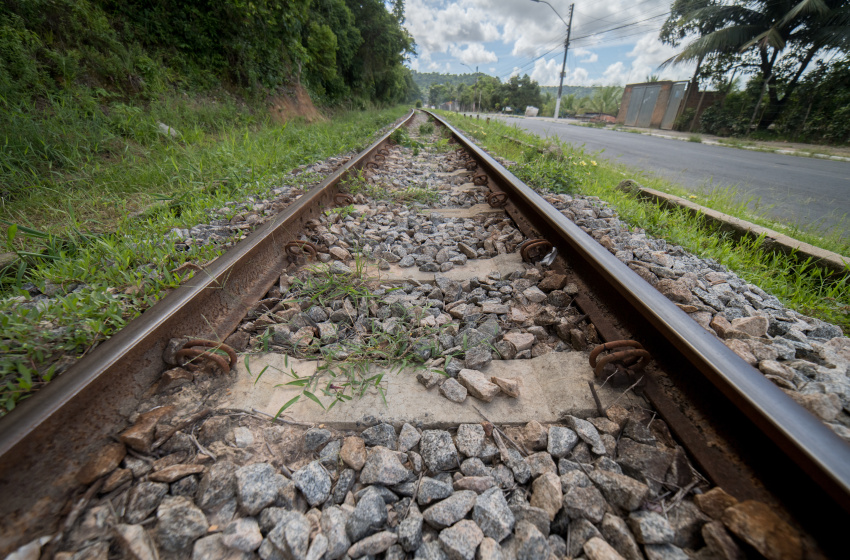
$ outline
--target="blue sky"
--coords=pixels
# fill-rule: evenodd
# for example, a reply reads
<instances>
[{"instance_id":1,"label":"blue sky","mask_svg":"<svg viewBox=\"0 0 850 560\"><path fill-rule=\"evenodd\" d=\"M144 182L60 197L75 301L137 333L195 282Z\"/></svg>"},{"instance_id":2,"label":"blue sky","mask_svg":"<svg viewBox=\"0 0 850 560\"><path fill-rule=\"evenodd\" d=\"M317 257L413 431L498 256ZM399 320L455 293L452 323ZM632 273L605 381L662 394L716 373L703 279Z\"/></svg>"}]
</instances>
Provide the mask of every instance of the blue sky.
<instances>
[{"instance_id":1,"label":"blue sky","mask_svg":"<svg viewBox=\"0 0 850 560\"><path fill-rule=\"evenodd\" d=\"M418 54L409 63L410 67L421 72L470 73L469 67L504 80L515 74L528 74L542 85L556 85L563 58L563 45L567 26L548 5L530 0L406 0L406 25L416 41ZM658 72L657 65L675 54L677 50L660 42L657 37L671 4L671 0L608 0L604 1L579 0L575 2L565 85L620 85L642 81L650 74L659 74L662 79L689 79L693 71L692 65L675 66ZM565 21L569 19L569 0L548 0Z\"/></svg>"}]
</instances>

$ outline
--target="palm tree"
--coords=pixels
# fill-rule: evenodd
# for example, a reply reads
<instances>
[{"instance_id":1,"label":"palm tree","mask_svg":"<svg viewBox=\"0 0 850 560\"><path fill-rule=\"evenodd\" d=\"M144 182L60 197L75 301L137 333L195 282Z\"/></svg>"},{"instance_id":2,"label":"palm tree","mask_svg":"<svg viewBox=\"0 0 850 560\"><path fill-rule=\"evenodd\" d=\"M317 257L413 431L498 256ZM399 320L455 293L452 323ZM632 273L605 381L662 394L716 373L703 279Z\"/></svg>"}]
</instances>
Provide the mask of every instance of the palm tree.
<instances>
[{"instance_id":1,"label":"palm tree","mask_svg":"<svg viewBox=\"0 0 850 560\"><path fill-rule=\"evenodd\" d=\"M575 116L577 112L581 109L581 100L577 99L576 94L573 93L562 97L560 108L561 113L570 116Z\"/></svg>"},{"instance_id":2,"label":"palm tree","mask_svg":"<svg viewBox=\"0 0 850 560\"><path fill-rule=\"evenodd\" d=\"M589 99L586 106L592 111L598 113L602 113L616 115L619 108L623 92L623 88L619 86L607 86L597 88Z\"/></svg>"},{"instance_id":3,"label":"palm tree","mask_svg":"<svg viewBox=\"0 0 850 560\"><path fill-rule=\"evenodd\" d=\"M803 72L819 52L832 49L847 51L850 44L850 6L846 0L737 0L730 4L717 0L679 0L684 11L672 26L686 27L701 34L679 54L664 63L669 64L704 59L710 56L733 56L741 66L751 66L760 73L768 100L760 126L766 128L778 117L796 87ZM791 70L787 78L778 76L778 63Z\"/></svg>"}]
</instances>

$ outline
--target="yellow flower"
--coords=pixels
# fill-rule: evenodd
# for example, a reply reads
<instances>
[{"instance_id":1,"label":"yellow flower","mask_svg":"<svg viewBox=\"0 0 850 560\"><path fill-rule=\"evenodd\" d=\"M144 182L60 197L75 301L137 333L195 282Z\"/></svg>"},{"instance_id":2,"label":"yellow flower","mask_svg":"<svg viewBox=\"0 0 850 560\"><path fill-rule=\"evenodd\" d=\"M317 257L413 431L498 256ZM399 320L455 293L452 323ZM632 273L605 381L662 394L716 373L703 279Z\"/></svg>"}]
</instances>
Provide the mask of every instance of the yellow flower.
<instances>
[{"instance_id":1,"label":"yellow flower","mask_svg":"<svg viewBox=\"0 0 850 560\"><path fill-rule=\"evenodd\" d=\"M585 166L586 166L586 162L582 160L581 162L580 160L580 165Z\"/></svg>"},{"instance_id":2,"label":"yellow flower","mask_svg":"<svg viewBox=\"0 0 850 560\"><path fill-rule=\"evenodd\" d=\"M691 199L695 199L698 197L694 195L689 195L689 198Z\"/></svg>"},{"instance_id":3,"label":"yellow flower","mask_svg":"<svg viewBox=\"0 0 850 560\"><path fill-rule=\"evenodd\" d=\"M591 163L593 166L597 166L597 162L592 160L591 159Z\"/></svg>"}]
</instances>

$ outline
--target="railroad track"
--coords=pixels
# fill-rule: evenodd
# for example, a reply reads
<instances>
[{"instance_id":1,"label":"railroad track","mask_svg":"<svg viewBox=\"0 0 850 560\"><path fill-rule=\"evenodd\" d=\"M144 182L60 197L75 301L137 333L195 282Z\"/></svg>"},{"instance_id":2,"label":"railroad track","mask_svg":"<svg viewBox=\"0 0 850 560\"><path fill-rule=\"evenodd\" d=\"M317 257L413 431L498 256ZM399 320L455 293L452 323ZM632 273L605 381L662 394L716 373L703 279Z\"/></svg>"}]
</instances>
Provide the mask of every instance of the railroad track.
<instances>
[{"instance_id":1,"label":"railroad track","mask_svg":"<svg viewBox=\"0 0 850 560\"><path fill-rule=\"evenodd\" d=\"M387 531L346 528L352 552L414 552L406 532L420 508L426 518L423 548L440 547L462 557L481 530L515 555L545 550L561 555L593 554L600 535L624 555L636 551L623 518L647 555L675 554L682 548L715 547L732 532L747 551L777 552L759 540L757 523L776 522L785 558L833 551L826 522L850 510L850 446L583 231L552 204L565 198L538 195L447 123L432 115L447 135L438 148L398 146L390 132L137 319L0 422L0 551L7 552L39 536L56 536L40 545L45 556L85 549L92 555L162 553L201 557L242 545L247 557L298 557L307 544L286 533L286 526L325 527L325 516L307 508L338 498L350 520L376 493L360 486L393 486ZM448 485L451 501L469 501L467 520L447 528L421 494L423 473L437 491ZM498 502L486 485L499 486L512 507L510 530L480 522L475 493ZM712 519L710 502L727 499L715 486L741 501L722 523ZM358 439L373 447L354 487ZM379 447L405 448L411 440L418 455L403 462ZM278 495L265 499L250 481L279 487ZM255 531L231 520L246 515L260 518ZM263 514L271 506L284 506L307 515ZM422 113L404 119L414 133L427 119ZM653 537L649 525L660 520L673 525ZM346 479L357 498L335 494ZM542 527L535 515L550 513L551 526ZM427 177L439 177L443 189L428 187ZM238 358L231 346L255 351ZM195 519L188 530L173 519ZM323 496L314 487L332 483Z\"/></svg>"}]
</instances>

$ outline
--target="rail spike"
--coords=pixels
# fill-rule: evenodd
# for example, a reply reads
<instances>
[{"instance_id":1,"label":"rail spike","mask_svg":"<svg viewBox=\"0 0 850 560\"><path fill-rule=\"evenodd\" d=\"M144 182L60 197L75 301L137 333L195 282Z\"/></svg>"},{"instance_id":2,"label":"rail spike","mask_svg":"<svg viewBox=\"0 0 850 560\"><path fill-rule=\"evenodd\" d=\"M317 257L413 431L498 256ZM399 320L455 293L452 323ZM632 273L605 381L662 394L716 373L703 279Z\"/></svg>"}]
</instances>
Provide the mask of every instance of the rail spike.
<instances>
[{"instance_id":1,"label":"rail spike","mask_svg":"<svg viewBox=\"0 0 850 560\"><path fill-rule=\"evenodd\" d=\"M594 369L594 373L598 379L608 382L617 387L636 382L636 374L643 370L651 359L651 355L639 342L632 340L618 340L604 343L594 348L589 357L590 366ZM608 352L618 348L630 348L608 354L599 359L599 355L603 352Z\"/></svg>"},{"instance_id":2,"label":"rail spike","mask_svg":"<svg viewBox=\"0 0 850 560\"><path fill-rule=\"evenodd\" d=\"M351 194L345 193L338 193L334 195L334 203L337 207L346 206L354 204L354 199Z\"/></svg>"},{"instance_id":3,"label":"rail spike","mask_svg":"<svg viewBox=\"0 0 850 560\"><path fill-rule=\"evenodd\" d=\"M493 208L504 208L507 204L509 200L507 193L501 192L492 192L487 194L486 199L488 204Z\"/></svg>"},{"instance_id":4,"label":"rail spike","mask_svg":"<svg viewBox=\"0 0 850 560\"><path fill-rule=\"evenodd\" d=\"M520 248L520 254L524 262L532 262L532 257L531 252L533 249L539 251L541 248L544 255L548 253L553 247L552 243L544 239L529 239L522 244Z\"/></svg>"},{"instance_id":5,"label":"rail spike","mask_svg":"<svg viewBox=\"0 0 850 560\"><path fill-rule=\"evenodd\" d=\"M285 244L284 248L288 256L296 259L306 253L315 260L319 251L318 247L312 242L304 240L294 240Z\"/></svg>"}]
</instances>

